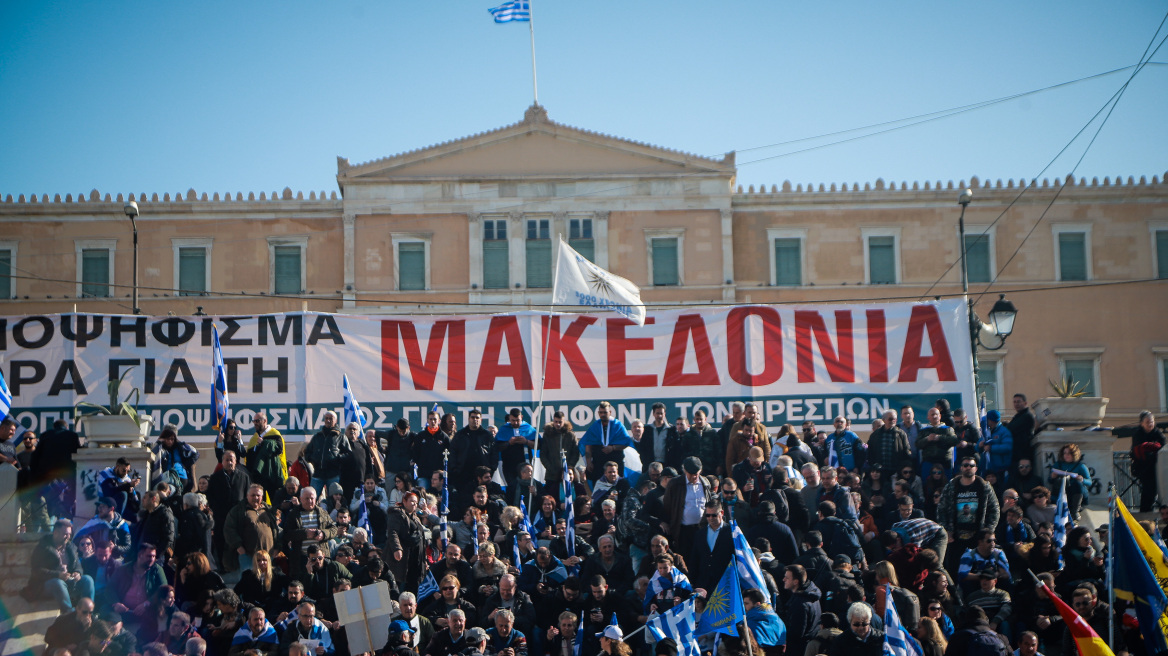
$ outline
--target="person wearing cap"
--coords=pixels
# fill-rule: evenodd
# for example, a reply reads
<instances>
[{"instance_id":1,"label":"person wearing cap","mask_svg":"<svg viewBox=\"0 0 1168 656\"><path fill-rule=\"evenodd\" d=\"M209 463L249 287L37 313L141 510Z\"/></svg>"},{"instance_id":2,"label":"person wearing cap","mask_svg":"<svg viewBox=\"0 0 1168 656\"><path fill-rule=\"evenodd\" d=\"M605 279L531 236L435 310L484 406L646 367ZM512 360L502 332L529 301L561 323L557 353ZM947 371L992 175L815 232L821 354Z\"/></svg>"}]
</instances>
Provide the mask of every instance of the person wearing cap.
<instances>
[{"instance_id":1,"label":"person wearing cap","mask_svg":"<svg viewBox=\"0 0 1168 656\"><path fill-rule=\"evenodd\" d=\"M998 572L995 567L988 567L978 572L979 589L973 591L966 596L965 600L966 606L977 606L984 610L989 621L990 628L1005 635L1010 635L1010 630L1007 623L1013 613L1013 606L1010 594L1004 590L997 588Z\"/></svg>"},{"instance_id":2,"label":"person wearing cap","mask_svg":"<svg viewBox=\"0 0 1168 656\"><path fill-rule=\"evenodd\" d=\"M632 650L623 640L624 635L620 625L608 625L603 631L596 634L600 642L601 651L608 656L631 656Z\"/></svg>"},{"instance_id":3,"label":"person wearing cap","mask_svg":"<svg viewBox=\"0 0 1168 656\"><path fill-rule=\"evenodd\" d=\"M285 630L280 640L280 653L287 653L289 645L295 642L316 641L315 656L322 656L335 653L335 649L330 632L323 622L315 617L316 608L314 603L304 600L296 609L298 619Z\"/></svg>"},{"instance_id":4,"label":"person wearing cap","mask_svg":"<svg viewBox=\"0 0 1168 656\"><path fill-rule=\"evenodd\" d=\"M381 656L418 656L418 652L412 648L412 640L416 631L404 620L398 619L391 622L388 631L388 640L381 652Z\"/></svg>"},{"instance_id":5,"label":"person wearing cap","mask_svg":"<svg viewBox=\"0 0 1168 656\"><path fill-rule=\"evenodd\" d=\"M1013 438L1008 428L1002 424L1000 412L996 410L989 410L986 415L989 434L981 438L978 443L979 450L983 452L985 472L997 474L999 480L1004 480L1010 466L1013 456Z\"/></svg>"},{"instance_id":6,"label":"person wearing cap","mask_svg":"<svg viewBox=\"0 0 1168 656\"><path fill-rule=\"evenodd\" d=\"M494 613L493 625L487 632L487 646L485 652L488 656L527 656L527 641L525 635L514 628L515 617L512 611L507 609L501 609Z\"/></svg>"},{"instance_id":7,"label":"person wearing cap","mask_svg":"<svg viewBox=\"0 0 1168 656\"><path fill-rule=\"evenodd\" d=\"M670 481L663 498L664 516L660 526L662 532L668 535L675 549L688 554L693 548L695 537L703 525L703 512L707 502L717 499L718 493L718 484L714 479L702 475L703 463L698 457L690 456L683 461L684 476L675 478Z\"/></svg>"},{"instance_id":8,"label":"person wearing cap","mask_svg":"<svg viewBox=\"0 0 1168 656\"><path fill-rule=\"evenodd\" d=\"M130 550L132 539L130 525L116 510L117 506L117 500L104 495L95 502L95 516L83 525L75 534L74 542L79 542L83 536L90 536L96 546L98 542L108 538L114 542L114 557L122 557Z\"/></svg>"},{"instance_id":9,"label":"person wearing cap","mask_svg":"<svg viewBox=\"0 0 1168 656\"><path fill-rule=\"evenodd\" d=\"M487 634L485 630L479 627L472 627L466 631L466 638L467 648L461 653L465 656L482 656L485 652L488 640Z\"/></svg>"}]
</instances>

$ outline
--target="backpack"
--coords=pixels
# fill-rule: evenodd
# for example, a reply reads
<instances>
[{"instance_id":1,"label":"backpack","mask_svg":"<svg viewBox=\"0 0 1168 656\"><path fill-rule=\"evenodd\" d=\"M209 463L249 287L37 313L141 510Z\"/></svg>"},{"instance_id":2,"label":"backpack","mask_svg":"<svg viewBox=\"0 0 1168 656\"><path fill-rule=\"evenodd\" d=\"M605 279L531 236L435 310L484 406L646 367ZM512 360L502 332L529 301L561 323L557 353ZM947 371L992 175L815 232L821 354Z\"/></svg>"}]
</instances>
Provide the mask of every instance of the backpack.
<instances>
[{"instance_id":1,"label":"backpack","mask_svg":"<svg viewBox=\"0 0 1168 656\"><path fill-rule=\"evenodd\" d=\"M970 636L967 648L967 656L1011 656L1011 651L1004 645L1000 636L995 632L987 628L983 630L973 629L967 629Z\"/></svg>"}]
</instances>

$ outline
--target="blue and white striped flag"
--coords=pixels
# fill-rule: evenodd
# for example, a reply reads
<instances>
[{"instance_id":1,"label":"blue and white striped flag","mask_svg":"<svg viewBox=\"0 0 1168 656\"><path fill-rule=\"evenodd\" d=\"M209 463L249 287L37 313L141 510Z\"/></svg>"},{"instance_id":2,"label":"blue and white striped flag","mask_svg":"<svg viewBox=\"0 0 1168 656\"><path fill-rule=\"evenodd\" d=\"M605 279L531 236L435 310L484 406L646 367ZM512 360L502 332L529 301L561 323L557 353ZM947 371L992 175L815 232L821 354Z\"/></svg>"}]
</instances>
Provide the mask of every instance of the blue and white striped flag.
<instances>
[{"instance_id":1,"label":"blue and white striped flag","mask_svg":"<svg viewBox=\"0 0 1168 656\"><path fill-rule=\"evenodd\" d=\"M827 460L828 467L839 468L840 462L835 446L835 438L831 436L827 437L829 450Z\"/></svg>"},{"instance_id":2,"label":"blue and white striped flag","mask_svg":"<svg viewBox=\"0 0 1168 656\"><path fill-rule=\"evenodd\" d=\"M581 612L579 619L579 625L577 629L574 641L573 656L581 656L581 651L583 642L584 630L584 625L583 621L585 615Z\"/></svg>"},{"instance_id":3,"label":"blue and white striped flag","mask_svg":"<svg viewBox=\"0 0 1168 656\"><path fill-rule=\"evenodd\" d=\"M901 623L892 596L892 585L886 585L886 598L884 618L885 632L883 647L883 656L923 656L923 650Z\"/></svg>"},{"instance_id":4,"label":"blue and white striped flag","mask_svg":"<svg viewBox=\"0 0 1168 656\"><path fill-rule=\"evenodd\" d=\"M979 418L980 436L983 438L989 437L990 433L988 425L988 414L985 395L984 394L980 397L979 406Z\"/></svg>"},{"instance_id":5,"label":"blue and white striped flag","mask_svg":"<svg viewBox=\"0 0 1168 656\"><path fill-rule=\"evenodd\" d=\"M211 398L212 428L217 431L223 431L226 421L230 416L230 406L224 360L221 350L217 327L212 326L213 348L213 383L211 387ZM0 420L7 411L11 401L11 395L4 384L2 375L0 375ZM3 399L7 396L7 402Z\"/></svg>"},{"instance_id":6,"label":"blue and white striped flag","mask_svg":"<svg viewBox=\"0 0 1168 656\"><path fill-rule=\"evenodd\" d=\"M421 603L435 593L439 591L439 587L432 571L428 570L426 575L419 585L417 598L419 603Z\"/></svg>"},{"instance_id":7,"label":"blue and white striped flag","mask_svg":"<svg viewBox=\"0 0 1168 656\"><path fill-rule=\"evenodd\" d=\"M357 498L359 502L354 520L354 525L364 529L367 533L371 534L368 509L365 498L364 485L359 485L356 490Z\"/></svg>"},{"instance_id":8,"label":"blue and white striped flag","mask_svg":"<svg viewBox=\"0 0 1168 656\"><path fill-rule=\"evenodd\" d=\"M497 466L492 476L491 481L499 485L505 493L506 492L507 486L506 480L503 471L503 466L502 455L500 454L497 462Z\"/></svg>"},{"instance_id":9,"label":"blue and white striped flag","mask_svg":"<svg viewBox=\"0 0 1168 656\"><path fill-rule=\"evenodd\" d=\"M574 501L572 485L568 478L568 468L566 457L562 457L563 481L565 488L565 504L564 513L566 518L565 541L566 553L569 558L575 556L574 550L575 530L574 525L575 521L574 506Z\"/></svg>"},{"instance_id":10,"label":"blue and white striped flag","mask_svg":"<svg viewBox=\"0 0 1168 656\"><path fill-rule=\"evenodd\" d=\"M530 5L528 0L512 0L497 7L492 8L488 10L493 16L496 23L516 22L526 22L530 21Z\"/></svg>"},{"instance_id":11,"label":"blue and white striped flag","mask_svg":"<svg viewBox=\"0 0 1168 656\"><path fill-rule=\"evenodd\" d=\"M6 418L9 414L11 410L12 398L12 394L4 378L2 371L0 371L0 421Z\"/></svg>"},{"instance_id":12,"label":"blue and white striped flag","mask_svg":"<svg viewBox=\"0 0 1168 656\"><path fill-rule=\"evenodd\" d=\"M344 411L343 425L346 426L350 423L358 423L362 428L362 440L367 421L353 393L346 373L343 375Z\"/></svg>"},{"instance_id":13,"label":"blue and white striped flag","mask_svg":"<svg viewBox=\"0 0 1168 656\"><path fill-rule=\"evenodd\" d=\"M524 497L521 494L520 499L520 505L521 517L519 525L520 529L527 532L534 537L535 533L534 529L531 523Z\"/></svg>"},{"instance_id":14,"label":"blue and white striped flag","mask_svg":"<svg viewBox=\"0 0 1168 656\"><path fill-rule=\"evenodd\" d=\"M765 594L769 594L769 590L759 564L747 540L735 521L731 521L731 525L733 541L735 562L741 583L741 588L745 590L753 588L761 591Z\"/></svg>"},{"instance_id":15,"label":"blue and white striped flag","mask_svg":"<svg viewBox=\"0 0 1168 656\"><path fill-rule=\"evenodd\" d=\"M674 607L664 613L651 615L646 623L646 628L654 637L658 641L671 638L677 642L679 656L699 656L700 650L694 631L696 623L694 604L695 600L691 599Z\"/></svg>"},{"instance_id":16,"label":"blue and white striped flag","mask_svg":"<svg viewBox=\"0 0 1168 656\"><path fill-rule=\"evenodd\" d=\"M1059 549L1061 559L1061 549L1065 546L1067 535L1070 529L1074 527L1070 514L1066 491L1066 486L1067 476L1062 476L1061 481L1060 488L1056 506L1053 524L1054 524L1054 530L1052 539Z\"/></svg>"},{"instance_id":17,"label":"blue and white striped flag","mask_svg":"<svg viewBox=\"0 0 1168 656\"><path fill-rule=\"evenodd\" d=\"M522 556L519 547L517 533L513 537L513 554L512 558L513 562L512 565L517 569L522 570L523 565Z\"/></svg>"}]
</instances>

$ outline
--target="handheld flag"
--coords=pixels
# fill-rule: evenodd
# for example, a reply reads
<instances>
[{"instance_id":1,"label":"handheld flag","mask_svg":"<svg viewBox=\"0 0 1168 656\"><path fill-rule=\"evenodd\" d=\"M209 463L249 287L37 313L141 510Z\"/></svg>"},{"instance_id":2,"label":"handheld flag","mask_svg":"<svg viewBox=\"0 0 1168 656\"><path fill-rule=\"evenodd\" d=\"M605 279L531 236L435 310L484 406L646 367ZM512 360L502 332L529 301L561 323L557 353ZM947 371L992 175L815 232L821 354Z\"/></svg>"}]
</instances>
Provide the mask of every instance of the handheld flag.
<instances>
[{"instance_id":1,"label":"handheld flag","mask_svg":"<svg viewBox=\"0 0 1168 656\"><path fill-rule=\"evenodd\" d=\"M573 249L561 239L557 261L557 267L553 285L552 303L558 305L594 306L599 310L609 310L620 314L640 326L644 325L646 310L640 296L640 289L631 282L596 265Z\"/></svg>"},{"instance_id":2,"label":"handheld flag","mask_svg":"<svg viewBox=\"0 0 1168 656\"><path fill-rule=\"evenodd\" d=\"M503 466L502 455L500 454L498 459L497 466L492 476L491 481L499 485L505 493L506 492L507 486L506 480L503 473Z\"/></svg>"},{"instance_id":3,"label":"handheld flag","mask_svg":"<svg viewBox=\"0 0 1168 656\"><path fill-rule=\"evenodd\" d=\"M435 593L439 591L439 586L431 570L427 570L427 573L419 585L417 597L420 603Z\"/></svg>"},{"instance_id":4,"label":"handheld flag","mask_svg":"<svg viewBox=\"0 0 1168 656\"><path fill-rule=\"evenodd\" d=\"M573 496L570 492L565 495L565 508L564 510L566 522L565 535L565 546L567 557L571 557L575 556L574 550L575 548L575 527L574 500Z\"/></svg>"},{"instance_id":5,"label":"handheld flag","mask_svg":"<svg viewBox=\"0 0 1168 656\"><path fill-rule=\"evenodd\" d=\"M513 561L512 565L517 569L521 569L523 565L521 553L518 544L517 533L513 537Z\"/></svg>"},{"instance_id":6,"label":"handheld flag","mask_svg":"<svg viewBox=\"0 0 1168 656\"><path fill-rule=\"evenodd\" d=\"M1078 649L1080 656L1114 656L1112 650L1106 643L1084 620L1081 616L1063 601L1051 590L1041 583L1037 586L1044 590L1058 611Z\"/></svg>"},{"instance_id":7,"label":"handheld flag","mask_svg":"<svg viewBox=\"0 0 1168 656\"><path fill-rule=\"evenodd\" d=\"M988 415L986 401L986 397L984 394L980 396L979 411L980 437L984 438L990 435L988 424Z\"/></svg>"},{"instance_id":8,"label":"handheld flag","mask_svg":"<svg viewBox=\"0 0 1168 656\"><path fill-rule=\"evenodd\" d=\"M440 513L440 529L443 554L445 554L449 541L448 523L449 505L449 474L448 459L444 456L444 465L443 486L439 509Z\"/></svg>"},{"instance_id":9,"label":"handheld flag","mask_svg":"<svg viewBox=\"0 0 1168 656\"><path fill-rule=\"evenodd\" d=\"M218 334L217 327L212 326L213 368L213 383L211 387L211 400L212 428L218 432L224 429L226 420L230 417L230 406L227 387L226 371ZM7 413L11 400L11 395L3 381L2 373L0 376L0 420Z\"/></svg>"},{"instance_id":10,"label":"handheld flag","mask_svg":"<svg viewBox=\"0 0 1168 656\"><path fill-rule=\"evenodd\" d=\"M695 602L691 599L674 607L664 613L650 616L646 624L647 631L653 635L657 641L671 638L677 642L679 656L699 656L700 648L696 640L695 627Z\"/></svg>"},{"instance_id":11,"label":"handheld flag","mask_svg":"<svg viewBox=\"0 0 1168 656\"><path fill-rule=\"evenodd\" d=\"M520 499L520 505L521 517L519 525L520 530L526 531L534 537L535 532L531 523L526 504L525 499L521 494Z\"/></svg>"},{"instance_id":12,"label":"handheld flag","mask_svg":"<svg viewBox=\"0 0 1168 656\"><path fill-rule=\"evenodd\" d=\"M11 410L12 398L12 394L4 378L2 371L0 371L0 422L7 417Z\"/></svg>"},{"instance_id":13,"label":"handheld flag","mask_svg":"<svg viewBox=\"0 0 1168 656\"><path fill-rule=\"evenodd\" d=\"M835 468L840 468L840 461L835 446L835 441L834 437L828 437L828 446L829 448L827 460L830 467Z\"/></svg>"},{"instance_id":14,"label":"handheld flag","mask_svg":"<svg viewBox=\"0 0 1168 656\"><path fill-rule=\"evenodd\" d=\"M346 374L343 375L344 411L344 426L355 422L361 426L363 436L367 421L354 395Z\"/></svg>"},{"instance_id":15,"label":"handheld flag","mask_svg":"<svg viewBox=\"0 0 1168 656\"><path fill-rule=\"evenodd\" d=\"M530 21L530 5L528 0L512 0L496 7L487 10L493 15L495 23L518 22L525 22Z\"/></svg>"},{"instance_id":16,"label":"handheld flag","mask_svg":"<svg viewBox=\"0 0 1168 656\"><path fill-rule=\"evenodd\" d=\"M371 534L371 530L369 522L369 515L364 492L364 485L357 487L356 491L358 503L354 524L359 527L365 529L367 533Z\"/></svg>"},{"instance_id":17,"label":"handheld flag","mask_svg":"<svg viewBox=\"0 0 1168 656\"><path fill-rule=\"evenodd\" d=\"M435 402L432 407L430 411L430 412L435 413L437 413L441 415L441 409L438 402Z\"/></svg>"},{"instance_id":18,"label":"handheld flag","mask_svg":"<svg viewBox=\"0 0 1168 656\"><path fill-rule=\"evenodd\" d=\"M884 656L923 656L923 650L910 633L901 623L892 596L892 585L885 585L886 592L884 620L885 630L883 649Z\"/></svg>"},{"instance_id":19,"label":"handheld flag","mask_svg":"<svg viewBox=\"0 0 1168 656\"><path fill-rule=\"evenodd\" d=\"M584 629L583 619L585 614L581 613L579 618L580 622L576 632L573 650L573 656L581 656L581 650L583 641Z\"/></svg>"},{"instance_id":20,"label":"handheld flag","mask_svg":"<svg viewBox=\"0 0 1168 656\"><path fill-rule=\"evenodd\" d=\"M1067 499L1066 488L1067 477L1062 477L1060 487L1054 518L1054 522L1053 542L1057 545L1060 550L1065 546L1067 535L1070 529L1075 527L1071 519L1069 511L1069 504Z\"/></svg>"},{"instance_id":21,"label":"handheld flag","mask_svg":"<svg viewBox=\"0 0 1168 656\"><path fill-rule=\"evenodd\" d=\"M721 633L738 637L736 623L745 619L745 612L737 569L727 567L716 587L710 595L694 633L699 636L711 633Z\"/></svg>"},{"instance_id":22,"label":"handheld flag","mask_svg":"<svg viewBox=\"0 0 1168 656\"><path fill-rule=\"evenodd\" d=\"M767 594L769 589L754 553L743 533L735 522L731 522L731 526L734 550L734 558L737 572L747 589L757 589Z\"/></svg>"},{"instance_id":23,"label":"handheld flag","mask_svg":"<svg viewBox=\"0 0 1168 656\"><path fill-rule=\"evenodd\" d=\"M1165 576L1168 568L1163 559L1163 552L1151 541L1119 498L1116 497L1116 512L1111 521L1113 546L1114 587L1116 597L1133 602L1146 648L1149 654L1161 653L1168 649L1168 617L1164 614L1168 608L1168 597L1160 582L1168 579L1158 579L1156 575Z\"/></svg>"}]
</instances>

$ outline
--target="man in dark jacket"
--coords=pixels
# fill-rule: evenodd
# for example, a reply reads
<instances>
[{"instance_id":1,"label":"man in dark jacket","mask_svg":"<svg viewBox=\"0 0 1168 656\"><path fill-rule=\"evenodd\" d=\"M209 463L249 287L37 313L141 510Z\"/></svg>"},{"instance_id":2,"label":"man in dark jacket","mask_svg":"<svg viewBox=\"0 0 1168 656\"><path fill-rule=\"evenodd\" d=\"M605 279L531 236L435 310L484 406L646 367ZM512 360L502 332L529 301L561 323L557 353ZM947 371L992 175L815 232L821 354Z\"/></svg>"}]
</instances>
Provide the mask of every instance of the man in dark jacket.
<instances>
[{"instance_id":1,"label":"man in dark jacket","mask_svg":"<svg viewBox=\"0 0 1168 656\"><path fill-rule=\"evenodd\" d=\"M1013 395L1013 406L1015 413L1007 426L1013 438L1012 453L1012 461L1016 463L1024 458L1033 460L1034 452L1032 442L1036 427L1036 419L1031 412L1024 394L1019 393Z\"/></svg>"},{"instance_id":2,"label":"man in dark jacket","mask_svg":"<svg viewBox=\"0 0 1168 656\"><path fill-rule=\"evenodd\" d=\"M293 508L282 520L282 543L284 552L288 554L291 576L300 576L305 570L305 562L304 553L309 545L325 543L339 535L337 529L329 514L317 504L317 496L315 488L307 487L300 490L299 505Z\"/></svg>"},{"instance_id":3,"label":"man in dark jacket","mask_svg":"<svg viewBox=\"0 0 1168 656\"><path fill-rule=\"evenodd\" d=\"M727 439L709 423L706 414L701 410L695 410L693 416L693 423L689 428L679 435L676 449L671 449L665 465L678 469L682 468L685 456L693 455L700 459L706 466L708 474L714 474L716 463L721 463L725 458ZM730 427L726 427L727 435Z\"/></svg>"},{"instance_id":4,"label":"man in dark jacket","mask_svg":"<svg viewBox=\"0 0 1168 656\"><path fill-rule=\"evenodd\" d=\"M694 538L688 562L690 569L690 577L693 587L713 591L726 568L731 564L734 556L733 540L730 526L725 517L722 503L716 499L705 503L704 521Z\"/></svg>"},{"instance_id":5,"label":"man in dark jacket","mask_svg":"<svg viewBox=\"0 0 1168 656\"><path fill-rule=\"evenodd\" d=\"M818 587L808 580L808 571L800 565L788 565L785 569L782 582L784 590L783 595L785 599L785 620L787 628L787 649L789 654L801 654L805 651L808 641L815 637L820 619L821 611L820 601L821 593Z\"/></svg>"},{"instance_id":6,"label":"man in dark jacket","mask_svg":"<svg viewBox=\"0 0 1168 656\"><path fill-rule=\"evenodd\" d=\"M967 656L970 652L971 644L977 643L980 647L976 650L980 654L990 653L984 647L996 650L997 654L1004 656L1011 653L1008 643L1005 637L991 629L985 611L977 606L968 606L963 610L959 619L958 629L949 640L949 645L945 652L946 656ZM1077 649L1073 640L1069 640L1070 644L1071 654L1078 654Z\"/></svg>"},{"instance_id":7,"label":"man in dark jacket","mask_svg":"<svg viewBox=\"0 0 1168 656\"><path fill-rule=\"evenodd\" d=\"M84 573L75 546L72 542L72 522L67 519L58 519L51 534L41 539L31 555L30 573L26 596L32 599L48 597L54 600L64 613L73 610L73 601L85 597L92 599L94 595L94 580Z\"/></svg>"},{"instance_id":8,"label":"man in dark jacket","mask_svg":"<svg viewBox=\"0 0 1168 656\"><path fill-rule=\"evenodd\" d=\"M456 432L451 440L449 465L450 471L450 484L456 495L461 495L467 492L464 487L471 484L475 477L475 469L480 466L493 467L497 465L497 457L495 453L495 440L488 429L482 425L482 415L479 409L471 409L468 414L468 424ZM547 446L545 442L541 446L541 458L547 450ZM555 454L558 469L559 452L557 447ZM561 474L557 473L554 480L559 480Z\"/></svg>"},{"instance_id":9,"label":"man in dark jacket","mask_svg":"<svg viewBox=\"0 0 1168 656\"><path fill-rule=\"evenodd\" d=\"M306 458L313 466L311 485L318 490L318 494L324 495L330 483L339 482L344 458L350 453L350 445L337 427L337 414L328 410L323 417L321 430L314 435L306 446Z\"/></svg>"},{"instance_id":10,"label":"man in dark jacket","mask_svg":"<svg viewBox=\"0 0 1168 656\"><path fill-rule=\"evenodd\" d=\"M896 424L896 411L889 410L884 413L883 420L883 427L873 432L869 438L867 455L869 467L879 464L884 472L896 471L899 467L912 462L912 456L907 434Z\"/></svg>"},{"instance_id":11,"label":"man in dark jacket","mask_svg":"<svg viewBox=\"0 0 1168 656\"><path fill-rule=\"evenodd\" d=\"M62 614L55 619L45 632L46 653L53 653L57 649L66 649L73 653L77 653L77 648L86 646L88 635L93 624L95 608L93 600L88 598L81 598L73 611Z\"/></svg>"},{"instance_id":12,"label":"man in dark jacket","mask_svg":"<svg viewBox=\"0 0 1168 656\"><path fill-rule=\"evenodd\" d=\"M496 612L505 609L510 610L514 615L514 628L525 636L534 635L536 619L536 611L531 598L528 594L518 590L516 579L512 574L505 574L500 578L497 591L487 598L479 609L479 626L494 626Z\"/></svg>"},{"instance_id":13,"label":"man in dark jacket","mask_svg":"<svg viewBox=\"0 0 1168 656\"><path fill-rule=\"evenodd\" d=\"M832 566L832 560L826 554L823 548L823 537L819 531L813 530L806 534L803 541L803 552L794 562L806 570L809 580L818 580L822 574L831 570Z\"/></svg>"},{"instance_id":14,"label":"man in dark jacket","mask_svg":"<svg viewBox=\"0 0 1168 656\"><path fill-rule=\"evenodd\" d=\"M759 504L758 511L758 520L747 532L748 541L753 544L755 539L762 537L767 539L771 546L771 553L784 565L793 563L798 556L798 544L790 527L779 520L775 513L774 503L770 501L764 501Z\"/></svg>"},{"instance_id":15,"label":"man in dark jacket","mask_svg":"<svg viewBox=\"0 0 1168 656\"><path fill-rule=\"evenodd\" d=\"M662 501L664 508L664 522L660 525L662 532L668 536L675 549L689 554L694 544L695 536L703 526L701 510L708 501L716 499L718 492L717 480L702 475L703 461L690 455L683 462L684 475L676 477L669 482Z\"/></svg>"},{"instance_id":16,"label":"man in dark jacket","mask_svg":"<svg viewBox=\"0 0 1168 656\"><path fill-rule=\"evenodd\" d=\"M247 491L252 482L248 470L239 466L237 454L233 451L225 451L221 459L221 468L213 473L208 482L207 499L214 521L214 528L211 547L218 562L222 562L222 553L224 546L223 527L228 515L233 508L246 498Z\"/></svg>"},{"instance_id":17,"label":"man in dark jacket","mask_svg":"<svg viewBox=\"0 0 1168 656\"><path fill-rule=\"evenodd\" d=\"M177 521L170 508L162 504L160 493L155 490L150 490L143 495L142 508L139 520L135 527L137 531L135 536L134 547L135 553L142 543L148 543L155 546L160 558L166 558L167 554L173 553Z\"/></svg>"},{"instance_id":18,"label":"man in dark jacket","mask_svg":"<svg viewBox=\"0 0 1168 656\"><path fill-rule=\"evenodd\" d=\"M811 514L808 509L806 501L800 490L795 489L789 485L789 474L783 466L776 466L773 471L772 478L772 488L760 497L760 501L770 501L774 504L778 520L787 524L790 528L795 537L797 544L801 542L803 535L811 528Z\"/></svg>"},{"instance_id":19,"label":"man in dark jacket","mask_svg":"<svg viewBox=\"0 0 1168 656\"><path fill-rule=\"evenodd\" d=\"M675 445L680 437L676 429L666 418L666 408L664 403L658 402L653 404L651 410L652 420L645 425L643 434L636 447L643 465L654 462L671 465L676 464L667 460L667 447Z\"/></svg>"},{"instance_id":20,"label":"man in dark jacket","mask_svg":"<svg viewBox=\"0 0 1168 656\"><path fill-rule=\"evenodd\" d=\"M948 548L946 569L956 570L956 562L966 550L976 545L976 534L979 529L988 529L992 534L1000 518L1000 509L997 495L990 484L977 475L977 457L966 457L961 460L959 475L954 477L943 489L937 510L937 522L943 526L953 541Z\"/></svg>"}]
</instances>

